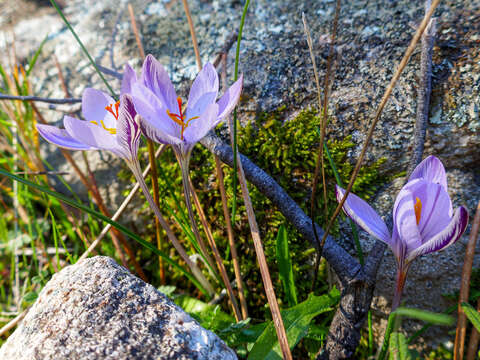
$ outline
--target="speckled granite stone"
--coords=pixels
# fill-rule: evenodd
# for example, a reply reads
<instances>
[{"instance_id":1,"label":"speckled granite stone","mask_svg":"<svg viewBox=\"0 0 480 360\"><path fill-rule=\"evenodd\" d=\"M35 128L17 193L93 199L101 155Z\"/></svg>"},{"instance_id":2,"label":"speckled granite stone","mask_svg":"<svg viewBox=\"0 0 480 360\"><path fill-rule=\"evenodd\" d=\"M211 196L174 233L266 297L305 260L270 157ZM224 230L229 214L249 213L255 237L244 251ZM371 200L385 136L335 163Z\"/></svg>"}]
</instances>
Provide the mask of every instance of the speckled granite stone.
<instances>
[{"instance_id":1,"label":"speckled granite stone","mask_svg":"<svg viewBox=\"0 0 480 360\"><path fill-rule=\"evenodd\" d=\"M89 359L198 359L221 360L237 359L236 355L213 333L204 329L194 320L165 296L153 287L134 276L110 258L97 256L67 267L55 275L47 284L21 324L0 349L0 360Z\"/></svg>"}]
</instances>

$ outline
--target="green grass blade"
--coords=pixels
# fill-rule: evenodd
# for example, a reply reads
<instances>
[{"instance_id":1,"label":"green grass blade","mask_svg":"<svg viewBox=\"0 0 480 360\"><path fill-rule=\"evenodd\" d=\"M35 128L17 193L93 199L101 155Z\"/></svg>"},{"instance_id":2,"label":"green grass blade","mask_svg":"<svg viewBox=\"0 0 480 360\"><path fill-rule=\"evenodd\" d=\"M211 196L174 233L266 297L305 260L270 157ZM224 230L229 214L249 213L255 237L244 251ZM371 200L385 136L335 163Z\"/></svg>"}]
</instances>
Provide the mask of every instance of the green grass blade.
<instances>
[{"instance_id":1,"label":"green grass blade","mask_svg":"<svg viewBox=\"0 0 480 360\"><path fill-rule=\"evenodd\" d=\"M480 313L468 303L464 302L461 305L464 312L467 317L474 326L476 330L480 332Z\"/></svg>"},{"instance_id":2,"label":"green grass blade","mask_svg":"<svg viewBox=\"0 0 480 360\"><path fill-rule=\"evenodd\" d=\"M390 337L391 334L393 330L395 323L396 316L396 312L392 312L389 316L386 329L382 346L378 357L377 360L384 360L387 354Z\"/></svg>"},{"instance_id":3,"label":"green grass blade","mask_svg":"<svg viewBox=\"0 0 480 360\"><path fill-rule=\"evenodd\" d=\"M298 304L297 298L296 289L293 272L292 263L289 250L287 233L284 225L281 225L278 231L276 242L276 256L279 269L279 276L282 283L289 307L296 305Z\"/></svg>"},{"instance_id":4,"label":"green grass blade","mask_svg":"<svg viewBox=\"0 0 480 360\"><path fill-rule=\"evenodd\" d=\"M76 202L65 196L57 192L55 192L45 187L32 182L28 180L17 176L3 169L0 169L0 174L14 180L24 184L34 189L38 190L67 204L85 212L100 220L110 224L115 227L120 231L153 252L158 256L162 257L169 264L184 274L204 294L208 296L208 292L203 287L196 279L181 266L172 260L171 260L169 256L155 247L150 243L144 240L134 233L122 225L83 204Z\"/></svg>"},{"instance_id":5,"label":"green grass blade","mask_svg":"<svg viewBox=\"0 0 480 360\"><path fill-rule=\"evenodd\" d=\"M50 0L50 1L74 37L80 46L82 50L89 60L91 64L95 69L97 73L100 77L108 89L112 96L112 97L116 99L116 95L97 66L95 62L87 50L78 36L69 22L64 15L62 11L57 4L55 0Z\"/></svg>"},{"instance_id":6,"label":"green grass blade","mask_svg":"<svg viewBox=\"0 0 480 360\"><path fill-rule=\"evenodd\" d=\"M244 24L250 1L251 0L246 0L243 11L240 23L237 41L235 60L234 77L235 82L238 78L238 73L240 50L240 46ZM236 211L237 193L237 156L233 156L233 197L232 213L231 217L232 227L234 227ZM237 152L237 112L234 108L233 117L233 153L236 154Z\"/></svg>"},{"instance_id":7,"label":"green grass blade","mask_svg":"<svg viewBox=\"0 0 480 360\"><path fill-rule=\"evenodd\" d=\"M407 343L406 339L404 334L397 332L393 332L390 337L389 350L389 360L411 360L412 358L408 350Z\"/></svg>"},{"instance_id":8,"label":"green grass blade","mask_svg":"<svg viewBox=\"0 0 480 360\"><path fill-rule=\"evenodd\" d=\"M395 310L395 314L427 322L438 325L442 325L449 326L453 324L455 320L452 316L440 313L436 313L424 310L411 308L400 307Z\"/></svg>"},{"instance_id":9,"label":"green grass blade","mask_svg":"<svg viewBox=\"0 0 480 360\"><path fill-rule=\"evenodd\" d=\"M39 47L30 61L28 65L28 70L27 68L26 73L27 77L28 77L33 69L40 54L42 50L44 45L46 42L48 38L48 33L47 35L41 43Z\"/></svg>"}]
</instances>

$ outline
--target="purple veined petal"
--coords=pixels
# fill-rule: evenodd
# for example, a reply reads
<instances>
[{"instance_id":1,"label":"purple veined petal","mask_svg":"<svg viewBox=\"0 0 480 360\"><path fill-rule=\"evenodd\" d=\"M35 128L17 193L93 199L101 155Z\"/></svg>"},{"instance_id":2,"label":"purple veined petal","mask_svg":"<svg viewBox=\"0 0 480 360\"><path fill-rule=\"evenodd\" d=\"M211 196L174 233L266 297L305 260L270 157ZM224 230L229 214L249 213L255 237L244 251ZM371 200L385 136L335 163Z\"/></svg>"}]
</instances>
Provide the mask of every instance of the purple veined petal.
<instances>
[{"instance_id":1,"label":"purple veined petal","mask_svg":"<svg viewBox=\"0 0 480 360\"><path fill-rule=\"evenodd\" d=\"M199 73L195 79L191 87L188 99L187 108L187 118L195 116L200 116L210 104L214 103L217 97L219 85L218 75L214 67L211 63L207 63Z\"/></svg>"},{"instance_id":2,"label":"purple veined petal","mask_svg":"<svg viewBox=\"0 0 480 360\"><path fill-rule=\"evenodd\" d=\"M132 87L132 99L138 114L152 125L168 135L180 139L181 131L181 127L170 118L167 113L167 109L161 103L155 95L148 88L136 82Z\"/></svg>"},{"instance_id":3,"label":"purple veined petal","mask_svg":"<svg viewBox=\"0 0 480 360\"><path fill-rule=\"evenodd\" d=\"M416 179L423 179L428 182L431 182L439 184L444 187L445 191L448 192L447 185L447 181L445 169L441 161L437 157L433 156L428 156L415 168L410 177L409 181Z\"/></svg>"},{"instance_id":4,"label":"purple veined petal","mask_svg":"<svg viewBox=\"0 0 480 360\"><path fill-rule=\"evenodd\" d=\"M123 148L125 153L129 159L136 159L138 150L141 133L139 119L135 119L136 115L135 108L132 99L129 95L122 95L119 112L119 116L116 135L118 145Z\"/></svg>"},{"instance_id":5,"label":"purple veined petal","mask_svg":"<svg viewBox=\"0 0 480 360\"><path fill-rule=\"evenodd\" d=\"M191 121L187 127L184 132L184 138L185 142L190 144L194 144L200 140L212 129L218 124L217 115L218 117L218 105L214 103L209 105L199 118Z\"/></svg>"},{"instance_id":6,"label":"purple veined petal","mask_svg":"<svg viewBox=\"0 0 480 360\"><path fill-rule=\"evenodd\" d=\"M73 138L63 129L54 126L41 124L36 125L37 130L44 139L51 143L60 147L65 148L71 150L90 150L95 148L80 142Z\"/></svg>"},{"instance_id":7,"label":"purple veined petal","mask_svg":"<svg viewBox=\"0 0 480 360\"><path fill-rule=\"evenodd\" d=\"M114 99L107 94L101 91L92 88L88 88L83 92L82 99L82 113L85 119L89 121L95 121L99 122L104 119L109 114L105 107L115 103ZM108 126L110 127L112 125L109 120ZM112 115L113 120L115 120L113 117Z\"/></svg>"},{"instance_id":8,"label":"purple veined petal","mask_svg":"<svg viewBox=\"0 0 480 360\"><path fill-rule=\"evenodd\" d=\"M99 149L106 149L115 152L119 147L116 141L116 136L103 129L101 125L96 125L90 122L77 119L69 116L64 116L64 126L69 135L80 142Z\"/></svg>"},{"instance_id":9,"label":"purple veined petal","mask_svg":"<svg viewBox=\"0 0 480 360\"><path fill-rule=\"evenodd\" d=\"M398 235L398 241L402 242L402 246L407 250L421 246L422 240L419 229L417 225L414 204L415 206L415 199L410 189L405 186L400 191L395 201L393 212L393 225Z\"/></svg>"},{"instance_id":10,"label":"purple veined petal","mask_svg":"<svg viewBox=\"0 0 480 360\"><path fill-rule=\"evenodd\" d=\"M447 193L442 185L436 183L428 182L422 179L417 179L406 184L404 188L410 190L412 194L415 204L418 200L418 204L420 211L420 216L418 226L422 240L422 243L424 243L441 231L449 224L453 213L451 201Z\"/></svg>"},{"instance_id":11,"label":"purple veined petal","mask_svg":"<svg viewBox=\"0 0 480 360\"><path fill-rule=\"evenodd\" d=\"M128 63L126 64L125 65L124 70L121 87L121 95L131 93L131 88L133 83L137 82L137 76L135 71Z\"/></svg>"},{"instance_id":12,"label":"purple veined petal","mask_svg":"<svg viewBox=\"0 0 480 360\"><path fill-rule=\"evenodd\" d=\"M408 252L406 261L410 262L419 256L433 252L442 250L459 240L462 235L465 231L468 224L468 212L462 205L456 209L452 218L448 226L439 233L419 247Z\"/></svg>"},{"instance_id":13,"label":"purple veined petal","mask_svg":"<svg viewBox=\"0 0 480 360\"><path fill-rule=\"evenodd\" d=\"M347 198L343 206L343 209L348 216L353 220L364 230L376 238L392 246L392 243L389 231L383 220L371 206L359 197L352 193L350 193ZM336 188L336 197L338 202L341 202L345 193L345 190L337 185Z\"/></svg>"},{"instance_id":14,"label":"purple veined petal","mask_svg":"<svg viewBox=\"0 0 480 360\"><path fill-rule=\"evenodd\" d=\"M166 70L164 68L150 53L145 59L142 70L142 78L143 84L155 94L166 109L169 109L171 112L178 113L178 109L177 96L175 90Z\"/></svg>"},{"instance_id":15,"label":"purple veined petal","mask_svg":"<svg viewBox=\"0 0 480 360\"><path fill-rule=\"evenodd\" d=\"M243 73L238 80L232 85L218 101L219 109L218 116L219 120L223 120L227 116L228 116L237 104L239 100L243 85Z\"/></svg>"}]
</instances>

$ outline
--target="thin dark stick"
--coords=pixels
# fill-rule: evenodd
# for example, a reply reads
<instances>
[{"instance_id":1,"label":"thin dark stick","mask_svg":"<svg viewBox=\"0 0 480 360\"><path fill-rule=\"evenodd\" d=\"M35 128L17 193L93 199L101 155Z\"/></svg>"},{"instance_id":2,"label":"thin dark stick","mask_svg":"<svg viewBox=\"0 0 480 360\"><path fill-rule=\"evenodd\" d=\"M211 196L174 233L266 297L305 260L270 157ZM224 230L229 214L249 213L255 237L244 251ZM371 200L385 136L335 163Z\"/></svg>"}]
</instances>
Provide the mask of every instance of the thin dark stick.
<instances>
[{"instance_id":1,"label":"thin dark stick","mask_svg":"<svg viewBox=\"0 0 480 360\"><path fill-rule=\"evenodd\" d=\"M238 37L238 32L234 31L227 39L224 45L218 54L213 62L214 67L218 67L221 63L223 54L227 54L228 53L230 49L236 41Z\"/></svg>"},{"instance_id":2,"label":"thin dark stick","mask_svg":"<svg viewBox=\"0 0 480 360\"><path fill-rule=\"evenodd\" d=\"M67 98L63 99L49 98L34 96L17 96L0 93L0 100L14 100L29 101L33 101L44 102L54 104L71 104L81 102L81 98Z\"/></svg>"}]
</instances>

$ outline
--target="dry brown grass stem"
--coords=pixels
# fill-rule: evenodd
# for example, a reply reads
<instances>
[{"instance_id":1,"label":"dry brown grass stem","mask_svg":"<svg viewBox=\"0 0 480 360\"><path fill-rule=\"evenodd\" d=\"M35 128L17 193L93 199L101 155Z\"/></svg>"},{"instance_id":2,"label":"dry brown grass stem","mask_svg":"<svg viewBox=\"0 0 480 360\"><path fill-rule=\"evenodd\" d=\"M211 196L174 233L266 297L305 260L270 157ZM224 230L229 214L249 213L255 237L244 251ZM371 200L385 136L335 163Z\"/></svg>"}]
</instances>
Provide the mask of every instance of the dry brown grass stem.
<instances>
[{"instance_id":1,"label":"dry brown grass stem","mask_svg":"<svg viewBox=\"0 0 480 360\"><path fill-rule=\"evenodd\" d=\"M480 228L480 202L479 200L477 207L470 234L469 241L467 245L463 267L459 297L458 304L458 318L456 332L454 351L454 360L462 360L464 356L464 348L467 324L466 316L461 305L464 302L468 302L469 297L470 281L476 245Z\"/></svg>"},{"instance_id":2,"label":"dry brown grass stem","mask_svg":"<svg viewBox=\"0 0 480 360\"><path fill-rule=\"evenodd\" d=\"M158 175L155 158L155 147L153 141L147 138L147 146L149 158L149 162L151 169L151 176L153 191L153 198L155 203L159 208L159 196ZM140 56L143 60L145 57L145 53L138 29L132 5L129 2L128 7L129 13L132 27L135 37ZM155 219L155 225L157 245L158 249L162 250L163 246L162 247L161 228L159 220L156 216ZM159 267L159 273L161 285L166 283L165 272L163 259L158 255Z\"/></svg>"},{"instance_id":3,"label":"dry brown grass stem","mask_svg":"<svg viewBox=\"0 0 480 360\"><path fill-rule=\"evenodd\" d=\"M212 234L210 226L207 221L206 217L198 197L190 178L189 183L191 190L192 195L196 209L208 240L209 244L211 248L219 271L221 275L223 281L227 290L227 293L231 303L235 318L237 322L243 319L234 294L231 283L228 277L223 261L219 252Z\"/></svg>"},{"instance_id":4,"label":"dry brown grass stem","mask_svg":"<svg viewBox=\"0 0 480 360\"><path fill-rule=\"evenodd\" d=\"M357 177L365 156L369 144L373 136L373 133L385 106L400 76L407 64L413 52L425 29L429 23L430 19L440 0L434 0L430 8L424 17L421 23L409 45L400 63L398 68L387 87L378 107L375 115L368 132L359 157L356 164L342 200L338 205L327 226L320 245L320 251L322 250L326 239L350 192Z\"/></svg>"},{"instance_id":5,"label":"dry brown grass stem","mask_svg":"<svg viewBox=\"0 0 480 360\"><path fill-rule=\"evenodd\" d=\"M129 203L140 187L140 186L137 182L135 185L114 214L111 219L112 221L116 221L120 216L126 208ZM80 256L79 260L85 259L96 247L108 232L112 226L111 224L107 224L102 230L98 236L92 243L86 251ZM166 145L161 145L157 150L155 154L155 158L159 157L167 147ZM149 163L141 175L145 178L151 170L151 166Z\"/></svg>"},{"instance_id":6,"label":"dry brown grass stem","mask_svg":"<svg viewBox=\"0 0 480 360\"><path fill-rule=\"evenodd\" d=\"M227 196L224 184L224 176L219 157L214 154L217 176L217 178L222 200L222 205L225 221L227 228L227 232L230 249L238 290L238 294L242 311L243 319L248 319L248 309L245 294L244 283L242 278L238 254L237 252L234 233L231 221L230 220L230 212L229 212ZM222 70L221 75L221 80L223 91L226 91L227 87L227 55L228 49L234 43L230 43L228 48L224 47L224 50L221 55Z\"/></svg>"},{"instance_id":7,"label":"dry brown grass stem","mask_svg":"<svg viewBox=\"0 0 480 360\"><path fill-rule=\"evenodd\" d=\"M0 329L0 336L2 336L17 325L25 316L27 313L29 309L30 308L28 308L18 315L13 319L5 325Z\"/></svg>"},{"instance_id":8,"label":"dry brown grass stem","mask_svg":"<svg viewBox=\"0 0 480 360\"><path fill-rule=\"evenodd\" d=\"M202 68L202 62L199 51L198 43L194 26L187 0L182 0L182 1L184 8L185 14L187 18L188 23L191 35L191 37L195 54L197 65L200 71Z\"/></svg>"}]
</instances>

